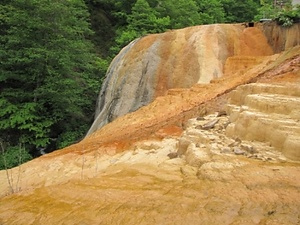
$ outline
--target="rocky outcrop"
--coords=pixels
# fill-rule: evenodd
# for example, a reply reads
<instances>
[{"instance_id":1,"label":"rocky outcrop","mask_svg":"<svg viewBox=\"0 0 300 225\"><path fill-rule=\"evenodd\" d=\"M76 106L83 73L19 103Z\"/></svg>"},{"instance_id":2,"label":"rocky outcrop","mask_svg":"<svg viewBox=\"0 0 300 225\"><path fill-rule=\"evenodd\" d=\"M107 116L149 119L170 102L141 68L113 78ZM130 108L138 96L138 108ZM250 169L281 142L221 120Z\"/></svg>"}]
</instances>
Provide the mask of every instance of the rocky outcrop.
<instances>
[{"instance_id":1,"label":"rocky outcrop","mask_svg":"<svg viewBox=\"0 0 300 225\"><path fill-rule=\"evenodd\" d=\"M253 140L268 143L278 150L283 152L285 156L295 160L300 160L300 89L299 82L295 84L287 84L283 85L277 84L250 84L238 87L237 90L233 91L228 109L231 124L227 127L227 133L229 136L238 137L247 140Z\"/></svg>"},{"instance_id":2,"label":"rocky outcrop","mask_svg":"<svg viewBox=\"0 0 300 225\"><path fill-rule=\"evenodd\" d=\"M96 112L95 121L88 134L90 134L107 123L124 114L134 111L142 106L146 105L152 101L157 97L166 94L168 89L181 88L189 88L193 85L199 83L209 83L211 79L222 77L226 59L231 56L262 56L274 54L262 32L257 28L246 28L240 24L234 25L224 25L209 25L193 27L171 31L161 34L148 35L131 43L122 50L112 62L109 68L99 96Z\"/></svg>"},{"instance_id":3,"label":"rocky outcrop","mask_svg":"<svg viewBox=\"0 0 300 225\"><path fill-rule=\"evenodd\" d=\"M225 131L231 126L231 117L223 114L219 116L220 112L203 117L193 118L188 121L187 128L178 140L177 151L177 155L180 157L184 157L187 163L193 166L200 167L205 164L215 160L219 157L235 155L263 161L282 162L288 161L281 151L277 151L275 147L270 146L268 142L262 142L255 140L249 140L241 139L236 136L228 136Z\"/></svg>"},{"instance_id":4,"label":"rocky outcrop","mask_svg":"<svg viewBox=\"0 0 300 225\"><path fill-rule=\"evenodd\" d=\"M205 114L223 106L226 101L226 94L238 86L244 84L256 81L263 78L267 81L276 77L285 77L287 73L292 78L298 79L297 70L299 73L299 66L293 64L294 60L299 58L300 47L295 47L287 51L258 60L257 64L244 70L244 72L238 71L235 73L229 74L217 79L212 80L209 84L197 84L190 88L180 88L168 90L167 95L157 97L149 104L135 111L119 117L91 135L87 137L78 145L74 145L64 151L82 152L82 144L89 147L87 149L90 151L96 150L100 145L112 145L119 149L136 141L156 134L161 129L172 126L184 127L187 120L201 114ZM60 154L59 151L53 154Z\"/></svg>"},{"instance_id":5,"label":"rocky outcrop","mask_svg":"<svg viewBox=\"0 0 300 225\"><path fill-rule=\"evenodd\" d=\"M242 24L220 24L199 26L176 30L169 31L165 33L149 35L136 40L131 43L122 50L112 62L109 68L98 99L95 116L95 120L88 133L88 135L99 129L108 123L121 116L133 111L152 102L156 97L164 95L171 89L182 88L189 88L196 84L207 84L213 79L222 77L224 73L229 75L237 70L230 66L224 67L229 57L239 69L245 69L256 64L262 60L264 56L268 56L288 49L299 44L300 24L296 24L290 28L283 28L273 23L265 23L263 24L256 24L255 27L246 27Z\"/></svg>"}]
</instances>

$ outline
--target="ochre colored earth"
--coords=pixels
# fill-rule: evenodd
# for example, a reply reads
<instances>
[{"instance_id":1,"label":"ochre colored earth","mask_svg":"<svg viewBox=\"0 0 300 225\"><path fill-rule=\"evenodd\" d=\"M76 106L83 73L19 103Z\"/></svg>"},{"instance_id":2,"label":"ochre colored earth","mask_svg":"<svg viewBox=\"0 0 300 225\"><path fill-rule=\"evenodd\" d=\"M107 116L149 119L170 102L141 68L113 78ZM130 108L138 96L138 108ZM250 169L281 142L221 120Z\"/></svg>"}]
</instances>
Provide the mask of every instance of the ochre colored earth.
<instances>
[{"instance_id":1,"label":"ochre colored earth","mask_svg":"<svg viewBox=\"0 0 300 225\"><path fill-rule=\"evenodd\" d=\"M184 157L169 158L168 154L176 152L178 148L178 140L188 126L189 119L206 115L213 112L223 110L230 92L240 85L254 82L273 83L282 83L291 82L300 85L300 45L278 54L269 54L270 48L258 45L256 49L240 48L244 55L226 59L224 77L213 80L208 84L196 84L189 88L180 88L167 90L166 94L158 96L148 105L118 118L78 143L33 160L14 169L0 172L0 224L8 225L49 224L188 224L300 224L300 163L287 160L261 161L236 155L211 155L209 160L201 169L188 163ZM264 38L254 29L249 29L245 40ZM263 48L269 53L259 57L255 53ZM141 50L146 47L141 45Z\"/></svg>"}]
</instances>

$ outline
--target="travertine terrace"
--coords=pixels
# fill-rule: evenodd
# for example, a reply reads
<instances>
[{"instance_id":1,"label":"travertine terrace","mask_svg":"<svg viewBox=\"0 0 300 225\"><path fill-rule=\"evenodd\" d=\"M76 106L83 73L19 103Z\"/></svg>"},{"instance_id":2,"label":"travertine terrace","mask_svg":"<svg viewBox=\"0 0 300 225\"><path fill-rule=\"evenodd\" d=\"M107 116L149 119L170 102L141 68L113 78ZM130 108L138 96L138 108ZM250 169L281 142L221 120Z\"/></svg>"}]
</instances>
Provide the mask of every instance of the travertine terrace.
<instances>
[{"instance_id":1,"label":"travertine terrace","mask_svg":"<svg viewBox=\"0 0 300 225\"><path fill-rule=\"evenodd\" d=\"M230 115L230 120L231 124L227 127L227 135L238 137L242 139L259 141L268 143L279 151L282 151L285 155L291 159L300 161L300 88L299 83L275 84L262 84L250 84L238 87L234 92L233 90L228 107L228 112Z\"/></svg>"}]
</instances>

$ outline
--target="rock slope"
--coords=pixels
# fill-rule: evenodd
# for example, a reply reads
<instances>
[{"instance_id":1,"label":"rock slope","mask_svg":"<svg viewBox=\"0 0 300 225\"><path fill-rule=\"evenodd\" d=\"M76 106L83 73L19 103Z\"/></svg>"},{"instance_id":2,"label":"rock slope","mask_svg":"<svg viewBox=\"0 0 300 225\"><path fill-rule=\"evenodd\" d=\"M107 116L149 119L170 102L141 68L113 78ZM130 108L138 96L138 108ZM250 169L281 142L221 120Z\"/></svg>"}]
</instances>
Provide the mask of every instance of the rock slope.
<instances>
[{"instance_id":1,"label":"rock slope","mask_svg":"<svg viewBox=\"0 0 300 225\"><path fill-rule=\"evenodd\" d=\"M235 132L238 124L232 117L243 118L233 110L228 111L233 113L228 117L222 111L232 90L238 90L232 96L231 103L237 102L238 95L247 100L247 88L251 87L256 90L264 86L284 87L289 85L300 87L300 45L280 53L269 56L241 55L234 55L225 59L224 76L214 79L207 84L195 84L190 88L172 88L137 110L117 118L78 143L31 161L16 168L6 171L0 171L0 224L164 224L299 224L300 190L299 176L300 172L299 163L289 159L270 142L263 142L238 136L239 132ZM298 118L297 111L292 110L283 114L280 107L272 105L275 101L259 101L255 98L253 103L242 101L253 112L263 114L265 109L272 114L281 114L280 118ZM290 99L298 96L297 88L288 88L289 92L280 92L278 88L272 88L276 91L267 93ZM238 86L255 82L260 83L256 88L249 85L236 89ZM232 130L232 137L224 135ZM205 116L216 111L220 113ZM12 186L7 185L10 178ZM270 102L270 106L265 106L266 102ZM288 102L287 109L292 109ZM11 193L12 188L16 193Z\"/></svg>"},{"instance_id":2,"label":"rock slope","mask_svg":"<svg viewBox=\"0 0 300 225\"><path fill-rule=\"evenodd\" d=\"M101 144L98 136L92 136L78 144L39 158L7 172L13 179L15 194L9 194L6 171L0 171L0 188L2 196L0 200L0 224L142 224L284 224L299 224L300 190L299 176L300 172L299 163L291 161L269 144L226 136L226 127L229 127L231 118L220 113L204 116L195 103L196 111L185 112L190 116L197 111L197 117L186 121L184 131L180 136L180 129L160 129L155 136L137 140L125 148L117 148L118 145ZM273 87L285 86L287 81L300 85L299 69L287 72L284 68L290 61L285 54L284 63L272 70L268 67L267 72L260 76L246 73L244 77L238 76L240 82L246 83L254 79L258 81L280 82ZM127 132L133 132L135 137L142 137L140 133L130 127L133 118L139 119L139 114L145 120L145 111L141 109L129 116L125 116L112 123L112 127L127 123ZM170 96L190 96L189 102L194 100L192 93L204 89L196 88L192 90L174 90ZM148 107L146 112L161 115L155 120L159 124L158 118L165 118L159 106ZM209 85L208 90L214 91L220 84L231 87L225 78ZM117 138L130 136L115 132ZM292 61L300 54L291 54ZM237 95L233 94L230 102L234 102ZM241 99L248 94L241 92ZM297 89L289 89L291 95ZM246 90L248 85L237 90ZM175 118L182 118L179 112ZM267 85L258 84L258 88ZM205 109L209 108L209 104L205 104ZM118 139L109 139L114 143ZM213 111L214 103L210 102ZM234 77L229 77L231 82ZM157 139L157 134L162 140Z\"/></svg>"},{"instance_id":3,"label":"rock slope","mask_svg":"<svg viewBox=\"0 0 300 225\"><path fill-rule=\"evenodd\" d=\"M165 33L146 36L134 41L124 48L116 57L111 64L109 68L99 96L95 116L95 121L88 133L89 135L120 116L124 115L152 102L155 98L166 94L169 89L180 88L189 88L196 84L208 83L212 80L223 76L226 60L230 57L234 57L234 65L238 65L237 60L244 69L257 63L262 56L269 56L275 53L278 53L300 44L300 24L296 24L290 28L283 28L272 23L267 23L262 25L257 23L255 27L247 27L242 24L220 24L191 27L183 29L170 31ZM233 72L235 68L227 67L225 71L229 74Z\"/></svg>"},{"instance_id":4,"label":"rock slope","mask_svg":"<svg viewBox=\"0 0 300 225\"><path fill-rule=\"evenodd\" d=\"M224 115L212 114L207 116L190 119L185 130L180 137L167 137L160 141L151 139L137 142L127 151L110 156L97 156L93 154L82 156L82 161L78 159L77 166L71 166L62 161L63 167L58 167L59 160L52 160L53 177L57 167L61 173L69 174L71 171L76 177L64 184L43 186L39 188L29 189L1 199L0 210L0 224L59 224L179 224L225 224L268 224L295 225L300 222L300 180L296 178L300 173L300 165L288 160L279 152L264 143L243 141L226 137L225 130L230 118Z\"/></svg>"},{"instance_id":5,"label":"rock slope","mask_svg":"<svg viewBox=\"0 0 300 225\"><path fill-rule=\"evenodd\" d=\"M250 32L241 25L207 25L171 31L161 34L149 35L133 42L126 46L113 61L110 66L99 97L96 113L95 122L91 128L89 134L100 128L104 125L118 117L127 113L131 112L152 101L155 97L166 94L167 90L173 88L188 88L197 83L208 83L211 79L223 76L223 67L228 56L250 54L256 56L267 55L271 55L273 52L262 32L257 28L251 28Z\"/></svg>"},{"instance_id":6,"label":"rock slope","mask_svg":"<svg viewBox=\"0 0 300 225\"><path fill-rule=\"evenodd\" d=\"M300 48L299 46L285 52L267 57L257 59L256 63L252 66L241 70L237 69L236 73L226 74L221 78L213 80L210 84L197 84L189 88L180 88L168 90L167 95L158 97L150 103L134 112L125 115L116 119L82 141L91 151L95 148L95 142L99 145L107 144L117 146L115 147L126 145L133 141L153 135L159 130L169 126L173 126L182 127L187 120L207 111L211 111L211 106L221 104L222 102L222 96L238 86L247 83L254 82L263 77L279 77L283 75L288 74L297 78L299 71L299 64L292 65L294 61L300 60L300 56L299 52ZM78 147L72 146L72 151ZM241 63L241 61L236 61L236 63ZM80 146L77 151L81 151ZM53 154L60 154L58 152Z\"/></svg>"}]
</instances>

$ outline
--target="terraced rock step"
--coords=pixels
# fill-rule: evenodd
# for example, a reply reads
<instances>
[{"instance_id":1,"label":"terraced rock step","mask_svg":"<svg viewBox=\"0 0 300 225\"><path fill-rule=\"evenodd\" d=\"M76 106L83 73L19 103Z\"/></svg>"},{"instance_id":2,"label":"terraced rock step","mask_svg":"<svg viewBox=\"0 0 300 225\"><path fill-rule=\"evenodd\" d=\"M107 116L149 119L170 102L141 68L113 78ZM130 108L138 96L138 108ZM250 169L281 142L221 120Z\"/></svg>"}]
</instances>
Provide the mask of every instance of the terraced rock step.
<instances>
[{"instance_id":1,"label":"terraced rock step","mask_svg":"<svg viewBox=\"0 0 300 225\"><path fill-rule=\"evenodd\" d=\"M241 105L245 103L244 102L245 97L251 94L268 94L266 93L273 94L284 95L291 96L300 97L300 88L299 84L291 84L287 85L273 84L255 83L251 83L253 84L244 85L238 88L232 92L232 95L229 104Z\"/></svg>"},{"instance_id":2,"label":"terraced rock step","mask_svg":"<svg viewBox=\"0 0 300 225\"><path fill-rule=\"evenodd\" d=\"M276 113L281 114L288 115L292 118L296 119L300 119L300 97L293 97L285 95L269 94L251 94L253 95L248 95L245 99L245 104L251 108L258 110L265 113Z\"/></svg>"},{"instance_id":3,"label":"terraced rock step","mask_svg":"<svg viewBox=\"0 0 300 225\"><path fill-rule=\"evenodd\" d=\"M287 157L293 160L300 160L300 86L295 84L291 85L253 84L247 84L239 87L233 92L227 108L227 112L230 116L230 123L226 130L226 134L231 137L238 137L245 140L254 141L269 142L271 146L280 151Z\"/></svg>"}]
</instances>

